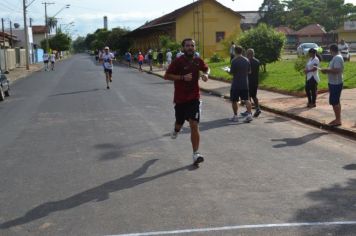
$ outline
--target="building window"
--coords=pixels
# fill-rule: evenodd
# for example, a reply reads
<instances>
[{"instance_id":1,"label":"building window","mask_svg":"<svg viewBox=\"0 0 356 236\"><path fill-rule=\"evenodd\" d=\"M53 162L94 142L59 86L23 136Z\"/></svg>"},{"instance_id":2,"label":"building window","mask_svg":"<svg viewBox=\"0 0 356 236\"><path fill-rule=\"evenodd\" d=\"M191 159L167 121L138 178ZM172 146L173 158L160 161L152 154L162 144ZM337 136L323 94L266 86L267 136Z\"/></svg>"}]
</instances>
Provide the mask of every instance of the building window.
<instances>
[{"instance_id":1,"label":"building window","mask_svg":"<svg viewBox=\"0 0 356 236\"><path fill-rule=\"evenodd\" d=\"M216 32L216 42L218 43L223 40L225 39L225 32Z\"/></svg>"}]
</instances>

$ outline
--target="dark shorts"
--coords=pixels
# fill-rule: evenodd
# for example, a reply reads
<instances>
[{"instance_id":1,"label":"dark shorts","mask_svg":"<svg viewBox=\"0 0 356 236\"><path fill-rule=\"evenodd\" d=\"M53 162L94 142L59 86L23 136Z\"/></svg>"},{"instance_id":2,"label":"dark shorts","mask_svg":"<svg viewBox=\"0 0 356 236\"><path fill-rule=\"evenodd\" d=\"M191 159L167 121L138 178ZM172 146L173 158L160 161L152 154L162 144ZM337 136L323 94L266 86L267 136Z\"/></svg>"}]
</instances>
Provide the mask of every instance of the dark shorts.
<instances>
[{"instance_id":1,"label":"dark shorts","mask_svg":"<svg viewBox=\"0 0 356 236\"><path fill-rule=\"evenodd\" d=\"M256 84L249 84L249 96L253 98L257 96L258 85Z\"/></svg>"},{"instance_id":2,"label":"dark shorts","mask_svg":"<svg viewBox=\"0 0 356 236\"><path fill-rule=\"evenodd\" d=\"M51 64L55 64L55 62L53 61L51 61Z\"/></svg>"},{"instance_id":3,"label":"dark shorts","mask_svg":"<svg viewBox=\"0 0 356 236\"><path fill-rule=\"evenodd\" d=\"M193 100L188 102L175 105L175 111L176 123L180 125L183 125L186 119L188 122L190 119L199 122L200 120L201 105L201 101L199 100Z\"/></svg>"},{"instance_id":4,"label":"dark shorts","mask_svg":"<svg viewBox=\"0 0 356 236\"><path fill-rule=\"evenodd\" d=\"M332 84L328 84L329 90L329 104L332 105L338 105L340 104L340 100L341 94L343 88L343 84L334 85Z\"/></svg>"},{"instance_id":5,"label":"dark shorts","mask_svg":"<svg viewBox=\"0 0 356 236\"><path fill-rule=\"evenodd\" d=\"M139 61L138 64L141 65L143 64L143 61Z\"/></svg>"},{"instance_id":6,"label":"dark shorts","mask_svg":"<svg viewBox=\"0 0 356 236\"><path fill-rule=\"evenodd\" d=\"M231 89L230 92L230 100L234 102L240 101L238 100L241 99L243 101L247 101L249 98L249 91L247 90Z\"/></svg>"},{"instance_id":7,"label":"dark shorts","mask_svg":"<svg viewBox=\"0 0 356 236\"><path fill-rule=\"evenodd\" d=\"M108 73L111 77L112 73L112 69L108 69L104 68L104 72L105 74Z\"/></svg>"},{"instance_id":8,"label":"dark shorts","mask_svg":"<svg viewBox=\"0 0 356 236\"><path fill-rule=\"evenodd\" d=\"M49 64L47 63L50 61L46 60L44 62L45 64Z\"/></svg>"}]
</instances>

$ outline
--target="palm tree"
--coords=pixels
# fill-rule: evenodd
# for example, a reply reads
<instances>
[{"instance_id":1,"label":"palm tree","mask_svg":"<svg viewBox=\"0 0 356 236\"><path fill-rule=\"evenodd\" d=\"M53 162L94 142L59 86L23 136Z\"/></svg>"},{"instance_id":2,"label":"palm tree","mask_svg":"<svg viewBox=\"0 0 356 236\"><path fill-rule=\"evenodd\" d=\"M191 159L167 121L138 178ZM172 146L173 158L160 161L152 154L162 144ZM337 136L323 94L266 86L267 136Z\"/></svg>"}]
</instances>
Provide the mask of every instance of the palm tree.
<instances>
[{"instance_id":1,"label":"palm tree","mask_svg":"<svg viewBox=\"0 0 356 236\"><path fill-rule=\"evenodd\" d=\"M47 24L48 29L51 34L52 29L53 29L57 28L57 24L58 22L57 18L53 17L48 17Z\"/></svg>"}]
</instances>

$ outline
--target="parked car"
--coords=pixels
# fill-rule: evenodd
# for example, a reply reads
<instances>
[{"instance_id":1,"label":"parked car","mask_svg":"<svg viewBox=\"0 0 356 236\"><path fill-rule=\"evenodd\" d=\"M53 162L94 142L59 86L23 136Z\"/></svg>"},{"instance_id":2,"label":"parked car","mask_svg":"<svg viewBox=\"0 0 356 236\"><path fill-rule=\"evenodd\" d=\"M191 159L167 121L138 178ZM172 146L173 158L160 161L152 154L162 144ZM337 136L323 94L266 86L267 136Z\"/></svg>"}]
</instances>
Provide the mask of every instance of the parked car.
<instances>
[{"instance_id":1,"label":"parked car","mask_svg":"<svg viewBox=\"0 0 356 236\"><path fill-rule=\"evenodd\" d=\"M6 76L5 73L4 75L0 69L0 101L3 101L5 98L6 97L10 96L10 85L9 81Z\"/></svg>"},{"instance_id":2,"label":"parked car","mask_svg":"<svg viewBox=\"0 0 356 236\"><path fill-rule=\"evenodd\" d=\"M346 50L340 50L340 52L345 62L346 61L350 61L350 54L348 49Z\"/></svg>"},{"instance_id":3,"label":"parked car","mask_svg":"<svg viewBox=\"0 0 356 236\"><path fill-rule=\"evenodd\" d=\"M297 49L297 53L299 56L303 55L307 55L309 50L312 48L314 48L320 55L323 51L322 47L319 46L315 43L303 43L299 45Z\"/></svg>"}]
</instances>

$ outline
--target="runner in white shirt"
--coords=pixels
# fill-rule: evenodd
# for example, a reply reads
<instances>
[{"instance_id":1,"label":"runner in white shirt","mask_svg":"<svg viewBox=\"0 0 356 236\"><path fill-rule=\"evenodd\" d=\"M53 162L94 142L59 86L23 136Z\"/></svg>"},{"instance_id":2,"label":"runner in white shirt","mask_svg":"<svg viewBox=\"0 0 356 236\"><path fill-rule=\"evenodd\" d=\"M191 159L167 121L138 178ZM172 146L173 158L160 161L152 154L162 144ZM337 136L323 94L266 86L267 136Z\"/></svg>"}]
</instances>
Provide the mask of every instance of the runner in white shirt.
<instances>
[{"instance_id":1,"label":"runner in white shirt","mask_svg":"<svg viewBox=\"0 0 356 236\"><path fill-rule=\"evenodd\" d=\"M113 61L115 57L114 56L109 50L109 47L106 46L104 49L105 52L101 54L101 55L100 59L103 64L104 70L104 72L106 76L107 89L110 89L109 82L112 82L112 77Z\"/></svg>"},{"instance_id":2,"label":"runner in white shirt","mask_svg":"<svg viewBox=\"0 0 356 236\"><path fill-rule=\"evenodd\" d=\"M56 62L56 57L54 53L53 53L50 55L51 67L52 72L54 70L55 60Z\"/></svg>"},{"instance_id":3,"label":"runner in white shirt","mask_svg":"<svg viewBox=\"0 0 356 236\"><path fill-rule=\"evenodd\" d=\"M43 60L45 69L46 72L49 68L48 67L49 58L49 54L46 52L44 52L43 56Z\"/></svg>"}]
</instances>

